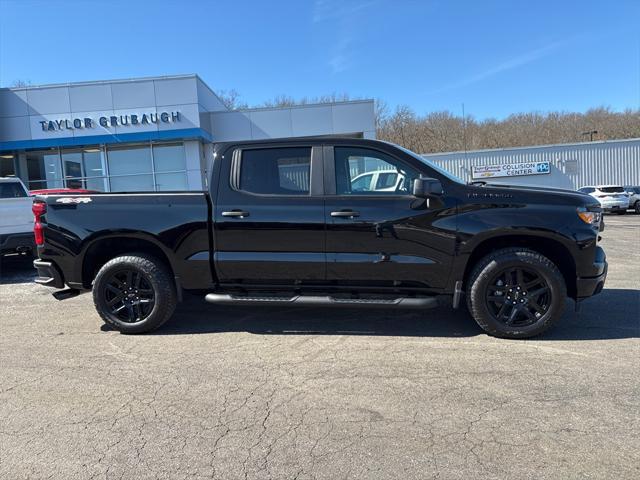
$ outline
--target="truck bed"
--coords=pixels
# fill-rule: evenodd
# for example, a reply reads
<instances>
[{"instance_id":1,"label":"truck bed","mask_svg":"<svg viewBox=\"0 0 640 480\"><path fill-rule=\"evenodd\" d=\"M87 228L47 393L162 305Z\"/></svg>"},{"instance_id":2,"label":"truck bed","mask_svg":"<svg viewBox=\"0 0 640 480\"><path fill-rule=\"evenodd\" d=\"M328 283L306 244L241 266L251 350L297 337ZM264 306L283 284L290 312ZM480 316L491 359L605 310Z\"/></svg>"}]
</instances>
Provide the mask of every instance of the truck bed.
<instances>
[{"instance_id":1,"label":"truck bed","mask_svg":"<svg viewBox=\"0 0 640 480\"><path fill-rule=\"evenodd\" d=\"M47 209L43 221L46 242L40 253L40 259L54 259L59 271L65 271L68 278L63 278L63 283L80 288L88 288L94 273L84 260L91 259L88 265L100 263L101 257L107 255L112 256L115 251L124 248L130 251L138 246L142 251L150 246L156 254L169 262L180 286L184 288L209 288L213 280L209 262L211 204L207 192L183 192L151 193L142 192L138 193L104 193L84 195L56 195L36 196L34 200L46 203Z\"/></svg>"}]
</instances>

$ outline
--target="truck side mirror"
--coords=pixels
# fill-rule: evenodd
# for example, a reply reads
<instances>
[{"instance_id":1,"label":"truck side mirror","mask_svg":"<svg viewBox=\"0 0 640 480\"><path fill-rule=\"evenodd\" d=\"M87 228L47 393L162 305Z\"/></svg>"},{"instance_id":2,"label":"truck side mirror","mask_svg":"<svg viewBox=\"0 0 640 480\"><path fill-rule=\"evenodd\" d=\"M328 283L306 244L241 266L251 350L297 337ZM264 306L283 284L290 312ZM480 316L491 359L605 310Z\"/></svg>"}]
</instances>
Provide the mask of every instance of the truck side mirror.
<instances>
[{"instance_id":1,"label":"truck side mirror","mask_svg":"<svg viewBox=\"0 0 640 480\"><path fill-rule=\"evenodd\" d=\"M443 189L442 185L440 181L434 178L425 178L421 177L414 180L413 189L413 196L421 198L426 198L443 194Z\"/></svg>"}]
</instances>

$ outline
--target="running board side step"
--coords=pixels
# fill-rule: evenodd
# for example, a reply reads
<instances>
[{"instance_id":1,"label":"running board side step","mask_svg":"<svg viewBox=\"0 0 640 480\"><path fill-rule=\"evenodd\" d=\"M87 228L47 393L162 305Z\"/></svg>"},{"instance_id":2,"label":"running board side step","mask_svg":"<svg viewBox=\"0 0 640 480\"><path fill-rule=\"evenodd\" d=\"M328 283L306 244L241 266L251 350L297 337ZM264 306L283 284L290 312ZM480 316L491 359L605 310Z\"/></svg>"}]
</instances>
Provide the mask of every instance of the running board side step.
<instances>
[{"instance_id":1,"label":"running board side step","mask_svg":"<svg viewBox=\"0 0 640 480\"><path fill-rule=\"evenodd\" d=\"M250 296L212 293L205 295L205 300L210 303L227 305L286 306L313 306L336 307L360 307L389 308L417 308L424 309L437 307L439 304L437 297L401 297L390 299L377 299L373 298L359 299L338 298L329 296L320 296L300 295L280 297L278 296Z\"/></svg>"}]
</instances>

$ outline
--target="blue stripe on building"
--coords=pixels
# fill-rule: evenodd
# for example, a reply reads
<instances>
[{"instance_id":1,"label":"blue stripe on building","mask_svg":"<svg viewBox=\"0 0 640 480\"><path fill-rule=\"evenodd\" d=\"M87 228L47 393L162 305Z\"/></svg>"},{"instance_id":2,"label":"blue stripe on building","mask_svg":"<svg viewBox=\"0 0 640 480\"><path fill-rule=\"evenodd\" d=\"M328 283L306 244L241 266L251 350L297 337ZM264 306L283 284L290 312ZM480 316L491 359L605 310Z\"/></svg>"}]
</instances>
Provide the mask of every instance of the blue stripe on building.
<instances>
[{"instance_id":1,"label":"blue stripe on building","mask_svg":"<svg viewBox=\"0 0 640 480\"><path fill-rule=\"evenodd\" d=\"M171 140L200 139L211 142L213 137L206 131L200 128L191 128L189 129L168 130L117 134L99 135L72 137L16 141L0 142L0 151L10 150L43 148L87 145L96 144L109 144L126 143L159 140Z\"/></svg>"}]
</instances>

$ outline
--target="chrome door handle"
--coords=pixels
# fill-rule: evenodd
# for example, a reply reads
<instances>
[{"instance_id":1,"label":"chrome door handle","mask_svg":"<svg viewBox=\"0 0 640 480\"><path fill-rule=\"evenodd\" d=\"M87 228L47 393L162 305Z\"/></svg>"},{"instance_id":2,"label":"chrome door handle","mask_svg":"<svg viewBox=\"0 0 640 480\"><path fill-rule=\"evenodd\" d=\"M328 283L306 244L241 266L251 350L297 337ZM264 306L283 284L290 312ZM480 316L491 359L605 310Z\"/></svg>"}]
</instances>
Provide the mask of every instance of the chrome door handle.
<instances>
[{"instance_id":1,"label":"chrome door handle","mask_svg":"<svg viewBox=\"0 0 640 480\"><path fill-rule=\"evenodd\" d=\"M250 216L249 212L240 210L234 210L230 211L223 211L221 215L224 217L244 218Z\"/></svg>"},{"instance_id":2,"label":"chrome door handle","mask_svg":"<svg viewBox=\"0 0 640 480\"><path fill-rule=\"evenodd\" d=\"M359 217L360 213L356 211L350 210L343 210L339 211L335 211L331 212L331 217L341 217L352 218Z\"/></svg>"}]
</instances>

